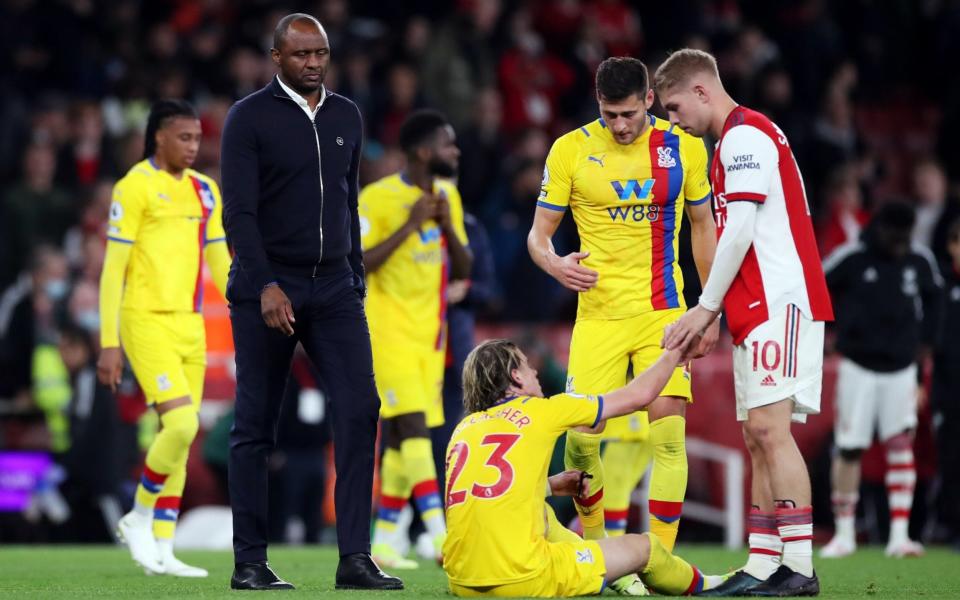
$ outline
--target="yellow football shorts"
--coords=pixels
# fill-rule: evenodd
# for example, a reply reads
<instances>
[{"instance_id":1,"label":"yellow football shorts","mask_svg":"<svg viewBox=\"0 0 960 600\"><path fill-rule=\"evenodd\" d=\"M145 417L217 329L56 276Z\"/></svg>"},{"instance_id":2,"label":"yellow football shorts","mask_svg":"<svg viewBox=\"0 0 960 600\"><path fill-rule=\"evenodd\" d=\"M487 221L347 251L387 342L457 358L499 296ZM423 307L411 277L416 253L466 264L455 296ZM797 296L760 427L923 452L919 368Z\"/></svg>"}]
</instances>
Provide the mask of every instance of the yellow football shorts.
<instances>
[{"instance_id":1,"label":"yellow football shorts","mask_svg":"<svg viewBox=\"0 0 960 600\"><path fill-rule=\"evenodd\" d=\"M202 396L206 363L206 347L204 323L202 314L193 312L155 312L130 309L122 309L120 319L120 334L122 346L149 404L160 403L173 399L188 396L198 407Z\"/></svg>"},{"instance_id":2,"label":"yellow football shorts","mask_svg":"<svg viewBox=\"0 0 960 600\"><path fill-rule=\"evenodd\" d=\"M663 352L660 345L665 327L678 320L685 312L682 308L651 312L620 320L577 320L573 330L569 358L567 390L583 394L599 395L621 387L627 383L628 369L632 364L633 374L639 374L653 364ZM646 439L648 432L648 419L645 410L633 414L609 420L603 433L605 439L636 441ZM691 374L688 367L677 367L662 392L661 396L677 396L692 401Z\"/></svg>"},{"instance_id":3,"label":"yellow football shorts","mask_svg":"<svg viewBox=\"0 0 960 600\"><path fill-rule=\"evenodd\" d=\"M374 370L377 388L381 398L381 417L392 418L400 415L421 412L425 413L428 427L437 427L444 423L442 392L445 358L445 351L394 344L374 343L372 348Z\"/></svg>"},{"instance_id":4,"label":"yellow football shorts","mask_svg":"<svg viewBox=\"0 0 960 600\"><path fill-rule=\"evenodd\" d=\"M450 589L454 595L464 597L492 596L497 597L571 597L597 594L602 591L606 572L605 560L599 544L595 541L582 540L577 542L555 542L546 544L547 554L543 560L543 570L534 577L524 581L495 586L467 587L450 582Z\"/></svg>"}]
</instances>

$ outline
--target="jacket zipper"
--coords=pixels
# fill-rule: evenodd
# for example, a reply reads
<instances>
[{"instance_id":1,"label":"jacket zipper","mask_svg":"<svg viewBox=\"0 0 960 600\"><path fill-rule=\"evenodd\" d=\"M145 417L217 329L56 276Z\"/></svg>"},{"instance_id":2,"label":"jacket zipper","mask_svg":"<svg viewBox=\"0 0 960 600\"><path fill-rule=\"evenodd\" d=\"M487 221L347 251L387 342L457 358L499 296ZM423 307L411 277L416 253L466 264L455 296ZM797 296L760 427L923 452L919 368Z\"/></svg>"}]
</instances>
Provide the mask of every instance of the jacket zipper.
<instances>
[{"instance_id":1,"label":"jacket zipper","mask_svg":"<svg viewBox=\"0 0 960 600\"><path fill-rule=\"evenodd\" d=\"M321 262L323 257L323 248L324 244L323 229L324 188L322 173L322 161L319 140L319 136L316 127L315 117L319 112L318 110L313 118L308 117L314 134L318 155L318 166L321 194L321 208L319 228L320 238L320 254L317 263ZM302 111L301 106L295 101L287 95L277 96L293 102L297 105L297 109ZM320 106L322 105L324 99L321 99Z\"/></svg>"},{"instance_id":2,"label":"jacket zipper","mask_svg":"<svg viewBox=\"0 0 960 600\"><path fill-rule=\"evenodd\" d=\"M323 229L324 188L322 173L322 161L319 140L319 136L316 127L316 122L311 120L317 148L318 156L318 168L320 181L321 197L321 206L319 232L320 234L320 255L317 262L322 262L324 242Z\"/></svg>"}]
</instances>

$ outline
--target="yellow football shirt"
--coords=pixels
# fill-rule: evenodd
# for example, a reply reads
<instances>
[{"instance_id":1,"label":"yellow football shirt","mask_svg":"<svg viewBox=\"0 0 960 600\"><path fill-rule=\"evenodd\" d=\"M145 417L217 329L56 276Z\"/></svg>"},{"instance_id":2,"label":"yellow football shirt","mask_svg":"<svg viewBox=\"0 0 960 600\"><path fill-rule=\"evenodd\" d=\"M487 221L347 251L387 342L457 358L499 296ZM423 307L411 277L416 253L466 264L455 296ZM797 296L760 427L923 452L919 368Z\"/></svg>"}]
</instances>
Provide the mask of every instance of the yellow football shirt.
<instances>
[{"instance_id":1,"label":"yellow football shirt","mask_svg":"<svg viewBox=\"0 0 960 600\"><path fill-rule=\"evenodd\" d=\"M180 179L155 166L150 158L138 163L115 185L108 223L108 239L110 243L132 244L131 254L124 280L122 307L153 311L201 311L203 291L202 277L203 251L206 244L226 240L222 220L222 201L219 189L214 180L192 169L186 169Z\"/></svg>"},{"instance_id":2,"label":"yellow football shirt","mask_svg":"<svg viewBox=\"0 0 960 600\"><path fill-rule=\"evenodd\" d=\"M548 467L556 439L569 428L582 425L595 426L602 412L603 397L561 394L546 398L524 396L507 399L485 411L468 415L455 428L448 446L446 462L446 505L447 537L443 547L444 568L451 582L466 586L502 585L535 577L544 567L546 552L544 500Z\"/></svg>"},{"instance_id":3,"label":"yellow football shirt","mask_svg":"<svg viewBox=\"0 0 960 600\"><path fill-rule=\"evenodd\" d=\"M700 204L711 199L706 149L702 141L676 129L668 122L649 114L649 126L631 145L618 144L601 118L557 138L548 156L537 206L564 212L570 206L581 240L581 249L591 253L581 264L600 273L596 287L579 295L578 318L595 319L623 319L654 310L684 308L682 275L677 261L679 232L685 203Z\"/></svg>"},{"instance_id":4,"label":"yellow football shirt","mask_svg":"<svg viewBox=\"0 0 960 600\"><path fill-rule=\"evenodd\" d=\"M448 258L445 239L438 223L429 218L394 251L379 269L367 275L366 313L372 336L379 341L388 340L430 348L441 349L445 347L442 335L446 314L446 289L448 277ZM380 244L403 226L409 216L411 208L424 192L399 173L388 176L370 184L361 191L358 202L361 227L361 243L365 250ZM447 197L454 231L462 244L467 245L461 197L452 181L435 179L434 194Z\"/></svg>"}]
</instances>

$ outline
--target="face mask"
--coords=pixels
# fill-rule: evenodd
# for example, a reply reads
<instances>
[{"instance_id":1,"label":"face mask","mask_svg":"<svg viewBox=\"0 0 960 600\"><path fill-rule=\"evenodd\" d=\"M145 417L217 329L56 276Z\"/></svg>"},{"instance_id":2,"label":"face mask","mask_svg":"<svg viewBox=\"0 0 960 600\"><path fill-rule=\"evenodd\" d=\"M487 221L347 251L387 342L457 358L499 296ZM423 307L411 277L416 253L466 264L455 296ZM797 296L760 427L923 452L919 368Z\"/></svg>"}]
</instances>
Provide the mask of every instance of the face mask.
<instances>
[{"instance_id":1,"label":"face mask","mask_svg":"<svg viewBox=\"0 0 960 600\"><path fill-rule=\"evenodd\" d=\"M100 326L100 318L97 310L85 310L76 315L75 319L78 325L87 331L94 332L98 331Z\"/></svg>"},{"instance_id":2,"label":"face mask","mask_svg":"<svg viewBox=\"0 0 960 600\"><path fill-rule=\"evenodd\" d=\"M62 279L54 279L46 282L44 286L44 292L52 301L58 301L64 298L68 291L68 284L66 280Z\"/></svg>"}]
</instances>

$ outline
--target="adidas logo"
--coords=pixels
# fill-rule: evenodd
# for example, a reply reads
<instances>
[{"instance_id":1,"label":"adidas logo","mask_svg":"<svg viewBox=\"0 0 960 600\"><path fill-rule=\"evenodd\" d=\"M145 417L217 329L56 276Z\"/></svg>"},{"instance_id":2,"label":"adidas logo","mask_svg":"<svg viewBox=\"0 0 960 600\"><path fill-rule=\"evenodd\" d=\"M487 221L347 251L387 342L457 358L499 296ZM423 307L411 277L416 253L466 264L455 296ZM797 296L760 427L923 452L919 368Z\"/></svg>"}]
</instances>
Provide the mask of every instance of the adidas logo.
<instances>
[{"instance_id":1,"label":"adidas logo","mask_svg":"<svg viewBox=\"0 0 960 600\"><path fill-rule=\"evenodd\" d=\"M771 374L767 374L761 382L760 385L763 386L776 386L777 384Z\"/></svg>"}]
</instances>

